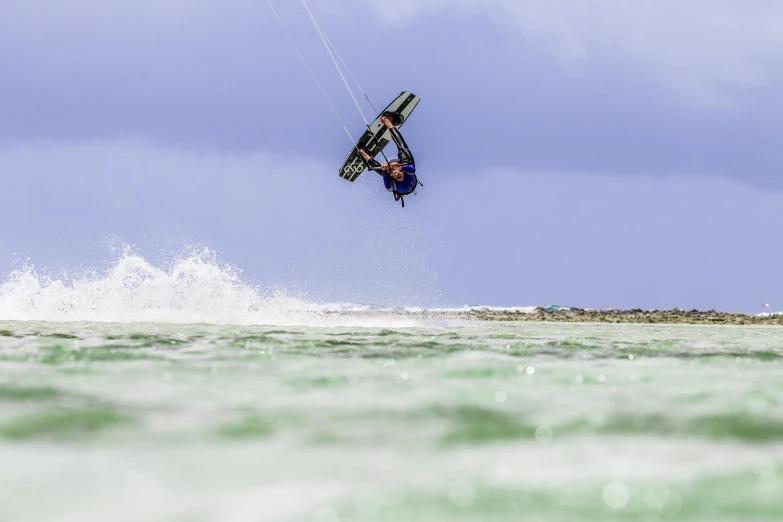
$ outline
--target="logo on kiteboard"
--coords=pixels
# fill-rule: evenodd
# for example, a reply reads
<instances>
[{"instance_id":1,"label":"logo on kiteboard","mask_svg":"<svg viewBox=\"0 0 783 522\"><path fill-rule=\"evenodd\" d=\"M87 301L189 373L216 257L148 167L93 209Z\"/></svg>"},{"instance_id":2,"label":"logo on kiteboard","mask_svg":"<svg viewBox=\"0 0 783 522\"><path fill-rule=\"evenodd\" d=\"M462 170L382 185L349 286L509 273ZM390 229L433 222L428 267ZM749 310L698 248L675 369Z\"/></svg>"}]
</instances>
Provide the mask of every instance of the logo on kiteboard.
<instances>
[{"instance_id":1,"label":"logo on kiteboard","mask_svg":"<svg viewBox=\"0 0 783 522\"><path fill-rule=\"evenodd\" d=\"M342 170L342 177L357 176L363 172L365 168L365 165L363 160L359 158L355 158L352 162L345 165Z\"/></svg>"}]
</instances>

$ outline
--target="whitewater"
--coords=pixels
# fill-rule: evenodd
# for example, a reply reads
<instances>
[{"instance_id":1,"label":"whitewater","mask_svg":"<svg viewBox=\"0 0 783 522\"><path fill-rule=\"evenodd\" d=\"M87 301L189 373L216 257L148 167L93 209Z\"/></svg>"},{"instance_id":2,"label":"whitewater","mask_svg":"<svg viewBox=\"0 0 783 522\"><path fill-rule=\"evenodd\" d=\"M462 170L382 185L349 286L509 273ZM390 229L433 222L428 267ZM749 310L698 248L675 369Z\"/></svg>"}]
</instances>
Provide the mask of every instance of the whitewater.
<instances>
[{"instance_id":1,"label":"whitewater","mask_svg":"<svg viewBox=\"0 0 783 522\"><path fill-rule=\"evenodd\" d=\"M389 317L377 318L362 318L350 315L341 316L333 312L384 311L390 308L369 304L337 302L331 303L313 303L297 292L278 287L264 288L243 279L241 270L233 265L219 261L214 251L208 249L186 252L159 266L126 249L107 271L85 270L70 275L64 270L53 276L46 271L39 273L33 265L27 264L9 272L0 286L0 318L11 320L31 320L61 322L84 321L127 323L195 323L253 325L330 325L361 324L365 325L412 324L409 320ZM422 309L411 306L410 311Z\"/></svg>"},{"instance_id":2,"label":"whitewater","mask_svg":"<svg viewBox=\"0 0 783 522\"><path fill-rule=\"evenodd\" d=\"M775 326L561 324L481 321L443 314L431 319L416 313L369 304L319 303L291 290L251 284L238 267L219 262L212 251L193 251L158 266L127 250L105 270L51 271L24 264L0 277L0 521L128 522L359 521L655 520L712 521L780 520L783 504L783 330Z\"/></svg>"}]
</instances>

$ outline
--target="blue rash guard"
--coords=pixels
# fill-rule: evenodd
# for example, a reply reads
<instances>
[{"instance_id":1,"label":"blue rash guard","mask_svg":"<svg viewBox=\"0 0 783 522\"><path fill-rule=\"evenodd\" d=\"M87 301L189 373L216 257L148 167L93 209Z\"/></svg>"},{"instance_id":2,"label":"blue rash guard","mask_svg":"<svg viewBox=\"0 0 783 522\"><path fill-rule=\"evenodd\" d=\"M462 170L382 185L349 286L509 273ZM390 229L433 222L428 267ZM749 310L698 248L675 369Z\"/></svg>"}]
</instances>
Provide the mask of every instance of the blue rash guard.
<instances>
[{"instance_id":1,"label":"blue rash guard","mask_svg":"<svg viewBox=\"0 0 783 522\"><path fill-rule=\"evenodd\" d=\"M416 169L414 165L405 165L400 168L405 174L403 181L397 181L393 179L388 171L384 170L382 172L384 184L387 191L394 192L401 194L409 194L415 189L418 183L416 175Z\"/></svg>"},{"instance_id":2,"label":"blue rash guard","mask_svg":"<svg viewBox=\"0 0 783 522\"><path fill-rule=\"evenodd\" d=\"M382 175L386 190L393 193L396 201L402 197L413 192L419 183L416 174L415 160L397 127L390 129L390 133L398 148L399 163L404 174L403 181L397 181L393 179L388 171L382 169L380 164L374 159L370 159L367 163L368 168Z\"/></svg>"}]
</instances>

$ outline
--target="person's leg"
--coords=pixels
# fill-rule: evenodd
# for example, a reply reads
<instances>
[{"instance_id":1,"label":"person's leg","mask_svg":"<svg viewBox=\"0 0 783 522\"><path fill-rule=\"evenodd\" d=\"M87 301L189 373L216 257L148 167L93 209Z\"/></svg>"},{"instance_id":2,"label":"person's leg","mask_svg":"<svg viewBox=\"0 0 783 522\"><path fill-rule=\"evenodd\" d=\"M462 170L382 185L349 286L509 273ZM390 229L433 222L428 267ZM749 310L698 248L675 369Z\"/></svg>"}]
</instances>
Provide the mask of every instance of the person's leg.
<instances>
[{"instance_id":1,"label":"person's leg","mask_svg":"<svg viewBox=\"0 0 783 522\"><path fill-rule=\"evenodd\" d=\"M398 157L401 165L415 165L415 160L400 131L396 127L392 127L389 131L398 149Z\"/></svg>"},{"instance_id":2,"label":"person's leg","mask_svg":"<svg viewBox=\"0 0 783 522\"><path fill-rule=\"evenodd\" d=\"M392 113L387 113L382 116L381 121L389 131L398 149L398 153L399 163L403 165L414 165L415 161L411 152L398 128L394 125L395 117Z\"/></svg>"}]
</instances>

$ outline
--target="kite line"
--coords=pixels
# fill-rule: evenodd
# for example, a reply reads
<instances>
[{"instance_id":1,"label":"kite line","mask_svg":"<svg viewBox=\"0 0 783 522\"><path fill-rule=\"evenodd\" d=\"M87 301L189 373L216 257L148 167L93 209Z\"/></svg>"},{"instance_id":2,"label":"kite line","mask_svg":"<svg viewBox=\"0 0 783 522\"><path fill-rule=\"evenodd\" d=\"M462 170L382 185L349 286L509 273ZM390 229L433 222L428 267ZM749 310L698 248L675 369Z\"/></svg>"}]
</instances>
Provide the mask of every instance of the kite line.
<instances>
[{"instance_id":1,"label":"kite line","mask_svg":"<svg viewBox=\"0 0 783 522\"><path fill-rule=\"evenodd\" d=\"M377 115L378 111L346 63L320 25L305 0L301 1L330 57L367 128L371 130L370 125L356 97L337 60L339 60ZM286 34L306 68L348 136L357 151L359 146L351 134L325 90L322 86L287 28L269 0L265 0L279 24ZM381 148L381 153L388 164L390 162Z\"/></svg>"},{"instance_id":2,"label":"kite line","mask_svg":"<svg viewBox=\"0 0 783 522\"><path fill-rule=\"evenodd\" d=\"M321 85L290 33L277 13L269 0L266 0L267 3L278 22L281 27L294 47L297 53L308 71L329 105L331 109L344 129L354 146L358 151L358 146L347 127L343 121L323 87Z\"/></svg>"}]
</instances>

